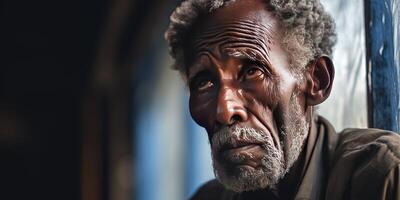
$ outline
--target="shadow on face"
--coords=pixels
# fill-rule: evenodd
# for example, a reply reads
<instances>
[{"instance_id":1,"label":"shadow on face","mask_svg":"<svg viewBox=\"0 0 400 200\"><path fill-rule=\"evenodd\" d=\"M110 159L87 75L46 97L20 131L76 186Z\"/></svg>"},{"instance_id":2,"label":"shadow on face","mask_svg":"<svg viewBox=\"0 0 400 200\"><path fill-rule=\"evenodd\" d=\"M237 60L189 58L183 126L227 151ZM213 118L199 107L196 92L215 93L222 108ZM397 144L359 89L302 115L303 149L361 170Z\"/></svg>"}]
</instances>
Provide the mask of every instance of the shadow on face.
<instances>
[{"instance_id":1,"label":"shadow on face","mask_svg":"<svg viewBox=\"0 0 400 200\"><path fill-rule=\"evenodd\" d=\"M241 0L227 5L202 18L196 25L186 50L187 68L186 74L190 89L190 111L193 118L198 124L206 129L212 146L214 165L218 177L229 187L237 191L263 187L278 180L265 180L273 175L277 179L282 178L300 154L302 145L309 129L310 107L323 101L329 93L333 76L333 67L328 57L318 58L316 62L311 63L308 71L303 75L296 75L290 67L289 56L280 43L283 30L277 20L262 1ZM244 180L252 180L258 184L249 187L236 184ZM267 166L277 157L276 167ZM219 141L219 148L215 147L215 141ZM251 133L256 133L257 137L251 137ZM258 174L257 177L249 176L249 174ZM325 92L321 92L320 88L324 88Z\"/></svg>"}]
</instances>

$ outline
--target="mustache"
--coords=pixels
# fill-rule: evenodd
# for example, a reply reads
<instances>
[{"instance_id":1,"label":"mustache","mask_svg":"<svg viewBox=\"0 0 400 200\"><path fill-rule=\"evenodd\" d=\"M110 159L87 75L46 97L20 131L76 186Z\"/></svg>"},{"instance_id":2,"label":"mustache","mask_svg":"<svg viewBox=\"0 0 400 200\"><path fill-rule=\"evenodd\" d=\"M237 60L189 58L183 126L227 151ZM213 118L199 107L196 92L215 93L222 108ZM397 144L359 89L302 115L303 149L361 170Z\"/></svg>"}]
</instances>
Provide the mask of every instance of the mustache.
<instances>
[{"instance_id":1,"label":"mustache","mask_svg":"<svg viewBox=\"0 0 400 200\"><path fill-rule=\"evenodd\" d=\"M263 144L273 145L273 141L271 135L260 130L255 129L250 127L245 127L238 125L232 125L234 126L224 127L213 134L211 145L213 152L220 152L221 150L254 144L264 145Z\"/></svg>"}]
</instances>

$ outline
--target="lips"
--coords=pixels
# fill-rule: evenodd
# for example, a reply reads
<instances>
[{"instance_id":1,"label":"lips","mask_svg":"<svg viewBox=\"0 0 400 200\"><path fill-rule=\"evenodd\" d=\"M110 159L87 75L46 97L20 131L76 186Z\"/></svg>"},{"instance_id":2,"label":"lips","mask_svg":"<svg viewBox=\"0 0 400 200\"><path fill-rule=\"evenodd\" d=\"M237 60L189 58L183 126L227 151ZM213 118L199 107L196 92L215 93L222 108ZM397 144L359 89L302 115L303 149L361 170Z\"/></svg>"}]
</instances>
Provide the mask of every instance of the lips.
<instances>
[{"instance_id":1,"label":"lips","mask_svg":"<svg viewBox=\"0 0 400 200\"><path fill-rule=\"evenodd\" d=\"M233 168L242 166L243 167L248 166L254 168L258 167L259 165L260 159L259 159L262 153L260 144L252 143L240 143L242 144L232 145L227 145L222 148L219 155L222 162L226 164L230 167Z\"/></svg>"},{"instance_id":2,"label":"lips","mask_svg":"<svg viewBox=\"0 0 400 200\"><path fill-rule=\"evenodd\" d=\"M241 153L250 152L256 149L257 148L259 148L259 145L257 144L247 144L249 145L239 146L234 148L230 148L223 151L221 152L224 154L239 154Z\"/></svg>"},{"instance_id":3,"label":"lips","mask_svg":"<svg viewBox=\"0 0 400 200\"><path fill-rule=\"evenodd\" d=\"M219 154L225 157L230 157L228 156L238 154L245 153L252 153L250 152L257 150L259 147L260 149L260 144L256 143L242 142L237 142L234 144L227 144L222 147Z\"/></svg>"}]
</instances>

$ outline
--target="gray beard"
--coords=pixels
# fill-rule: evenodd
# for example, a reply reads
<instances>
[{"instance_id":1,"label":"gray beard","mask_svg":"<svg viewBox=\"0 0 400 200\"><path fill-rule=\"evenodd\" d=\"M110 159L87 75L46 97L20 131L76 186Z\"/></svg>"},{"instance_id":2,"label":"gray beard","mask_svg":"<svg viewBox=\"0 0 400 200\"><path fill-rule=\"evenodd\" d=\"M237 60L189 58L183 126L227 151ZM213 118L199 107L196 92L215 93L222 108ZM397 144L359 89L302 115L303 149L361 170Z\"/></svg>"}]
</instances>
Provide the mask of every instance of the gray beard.
<instances>
[{"instance_id":1,"label":"gray beard","mask_svg":"<svg viewBox=\"0 0 400 200\"><path fill-rule=\"evenodd\" d=\"M301 107L295 94L291 96L291 102L288 114L283 114L284 124L280 131L281 141L281 147L285 149L283 150L275 146L271 135L249 127L241 127L237 125L224 128L215 133L211 142L213 165L215 176L226 188L238 192L262 189L269 187L275 187L277 183L281 180L293 165L298 158L301 152L303 143L308 134L309 129L309 125L306 120L306 117L302 115ZM261 146L265 153L262 158L260 168L239 168L235 174L228 173L226 168L219 161L216 154L224 144L231 144L242 138L248 141L261 142ZM252 155L242 154L233 158L238 160L236 161L241 161L252 157Z\"/></svg>"}]
</instances>

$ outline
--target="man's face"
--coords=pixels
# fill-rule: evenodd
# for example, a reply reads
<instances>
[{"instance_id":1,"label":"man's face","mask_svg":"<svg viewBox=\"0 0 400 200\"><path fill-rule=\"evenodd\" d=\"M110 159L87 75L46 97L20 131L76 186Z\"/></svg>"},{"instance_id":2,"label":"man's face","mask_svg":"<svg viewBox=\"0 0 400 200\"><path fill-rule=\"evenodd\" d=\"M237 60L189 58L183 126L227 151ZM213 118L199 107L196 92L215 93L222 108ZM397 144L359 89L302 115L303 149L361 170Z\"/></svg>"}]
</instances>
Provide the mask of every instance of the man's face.
<instances>
[{"instance_id":1,"label":"man's face","mask_svg":"<svg viewBox=\"0 0 400 200\"><path fill-rule=\"evenodd\" d=\"M305 117L304 96L297 85L299 81L290 70L287 53L283 49L280 42L282 31L277 21L262 1L240 0L217 10L198 24L191 39L191 44L185 49L191 53L187 55L188 61L187 76L190 89L190 109L193 119L200 125L206 129L211 143L213 162L216 177L227 187L236 191L243 191L259 189L275 185L285 174L296 160L301 150L301 146L308 132L308 124Z\"/></svg>"}]
</instances>

